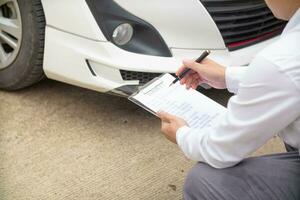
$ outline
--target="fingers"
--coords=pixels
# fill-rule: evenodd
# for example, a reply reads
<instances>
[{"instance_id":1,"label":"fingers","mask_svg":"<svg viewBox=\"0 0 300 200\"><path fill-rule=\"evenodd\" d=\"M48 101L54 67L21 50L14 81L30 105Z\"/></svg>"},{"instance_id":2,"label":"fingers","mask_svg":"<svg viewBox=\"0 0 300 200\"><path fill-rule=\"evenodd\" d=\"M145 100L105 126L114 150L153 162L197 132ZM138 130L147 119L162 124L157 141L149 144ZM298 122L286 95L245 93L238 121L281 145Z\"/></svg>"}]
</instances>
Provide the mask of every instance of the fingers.
<instances>
[{"instance_id":1,"label":"fingers","mask_svg":"<svg viewBox=\"0 0 300 200\"><path fill-rule=\"evenodd\" d=\"M176 73L176 76L178 76L187 68L183 65L176 71L175 75Z\"/></svg>"},{"instance_id":2,"label":"fingers","mask_svg":"<svg viewBox=\"0 0 300 200\"><path fill-rule=\"evenodd\" d=\"M170 123L169 123L162 121L161 126L161 130L163 133L167 132L170 128Z\"/></svg>"},{"instance_id":3,"label":"fingers","mask_svg":"<svg viewBox=\"0 0 300 200\"><path fill-rule=\"evenodd\" d=\"M194 85L192 84L196 84L198 81L200 79L198 74L196 74L198 73L194 74L189 77L188 78L186 82L185 82L187 90L188 89L189 89Z\"/></svg>"},{"instance_id":4,"label":"fingers","mask_svg":"<svg viewBox=\"0 0 300 200\"><path fill-rule=\"evenodd\" d=\"M183 60L183 64L176 72L176 76L179 76L184 70L188 68L191 69L196 72L199 67L200 66L196 66L199 65L199 64L192 60Z\"/></svg>"},{"instance_id":5,"label":"fingers","mask_svg":"<svg viewBox=\"0 0 300 200\"><path fill-rule=\"evenodd\" d=\"M186 80L185 84L187 89L189 89L191 85L191 84L194 80L193 75L192 77Z\"/></svg>"},{"instance_id":6,"label":"fingers","mask_svg":"<svg viewBox=\"0 0 300 200\"><path fill-rule=\"evenodd\" d=\"M180 82L182 85L185 84L187 89L191 88L195 88L200 77L201 80L201 76L199 73L200 69L202 65L192 60L183 60L183 64L178 70L176 73L177 76L179 76L184 70L188 68L191 69L189 73L184 76L180 81Z\"/></svg>"},{"instance_id":7,"label":"fingers","mask_svg":"<svg viewBox=\"0 0 300 200\"><path fill-rule=\"evenodd\" d=\"M200 83L200 79L196 79L191 85L192 90L193 89L197 89L197 87L198 87Z\"/></svg>"},{"instance_id":8,"label":"fingers","mask_svg":"<svg viewBox=\"0 0 300 200\"><path fill-rule=\"evenodd\" d=\"M185 66L185 68L189 68L193 70L194 71L198 72L200 70L201 64L198 63L193 60L183 60L183 66Z\"/></svg>"},{"instance_id":9,"label":"fingers","mask_svg":"<svg viewBox=\"0 0 300 200\"><path fill-rule=\"evenodd\" d=\"M157 113L158 116L161 120L161 130L163 133L167 133L169 131L171 123L172 117L171 115L165 112L161 111L160 111L158 112Z\"/></svg>"},{"instance_id":10,"label":"fingers","mask_svg":"<svg viewBox=\"0 0 300 200\"><path fill-rule=\"evenodd\" d=\"M193 88L194 89L198 87L201 83L207 83L212 86L216 88L226 88L225 77L225 72L224 67L216 63L209 59L204 59L200 64L192 60L183 60L183 64L178 70L176 73L177 77L178 76L187 68L191 69L188 74L187 73L185 77L181 78L180 82L182 85L185 84L187 89Z\"/></svg>"},{"instance_id":11,"label":"fingers","mask_svg":"<svg viewBox=\"0 0 300 200\"><path fill-rule=\"evenodd\" d=\"M186 84L186 83L189 79L193 79L195 75L197 78L198 76L197 72L191 71L187 74L182 78L181 77L180 83L182 84Z\"/></svg>"},{"instance_id":12,"label":"fingers","mask_svg":"<svg viewBox=\"0 0 300 200\"><path fill-rule=\"evenodd\" d=\"M162 111L158 111L157 114L158 116L162 121L170 123L172 119L173 120L174 119L174 115L172 115L166 112Z\"/></svg>"},{"instance_id":13,"label":"fingers","mask_svg":"<svg viewBox=\"0 0 300 200\"><path fill-rule=\"evenodd\" d=\"M189 86L189 88L193 87L193 84L194 86L197 82L198 84L198 81L200 78L198 74L196 75L194 75L193 80L193 82L192 80Z\"/></svg>"}]
</instances>

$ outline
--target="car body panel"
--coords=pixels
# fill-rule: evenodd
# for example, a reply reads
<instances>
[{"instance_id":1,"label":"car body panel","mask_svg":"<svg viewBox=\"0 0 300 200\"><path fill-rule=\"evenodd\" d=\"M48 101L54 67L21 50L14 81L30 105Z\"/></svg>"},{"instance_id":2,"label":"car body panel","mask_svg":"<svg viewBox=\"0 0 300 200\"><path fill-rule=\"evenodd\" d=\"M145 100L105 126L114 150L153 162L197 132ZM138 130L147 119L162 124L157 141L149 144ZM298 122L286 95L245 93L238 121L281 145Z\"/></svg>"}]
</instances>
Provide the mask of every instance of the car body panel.
<instances>
[{"instance_id":1,"label":"car body panel","mask_svg":"<svg viewBox=\"0 0 300 200\"><path fill-rule=\"evenodd\" d=\"M154 26L158 30L165 41L170 48L204 49L211 49L212 47L215 49L226 49L223 39L215 23L207 11L200 2L199 0L163 0L165 1L157 0L146 1L136 0L116 0L117 3L124 8L135 15L145 20Z\"/></svg>"},{"instance_id":2,"label":"car body panel","mask_svg":"<svg viewBox=\"0 0 300 200\"><path fill-rule=\"evenodd\" d=\"M192 59L197 57L206 49L212 50L212 54L209 57L226 66L239 66L249 64L258 51L277 38L275 38L238 50L229 52L225 47L221 36L215 24L199 1L195 0L188 0L184 1L176 0L154 1L128 0L116 0L124 8L150 23L157 29L164 39L169 47L173 56L169 57L152 56L129 52L118 47L106 40L84 0L42 0L44 8L47 23L46 30L43 68L47 77L56 80L101 92L107 92L112 91L123 86L134 86L139 85L139 80L124 81L120 74L120 69L129 71L162 73L167 72L174 73L181 65L183 59L188 58Z\"/></svg>"},{"instance_id":3,"label":"car body panel","mask_svg":"<svg viewBox=\"0 0 300 200\"><path fill-rule=\"evenodd\" d=\"M117 47L109 42L100 42L81 37L58 30L52 27L47 27L46 32L44 64L44 70L47 77L64 82L102 92L106 92L125 85L138 85L139 81L124 81L120 78L116 80L116 77L120 77L119 69L123 69L132 71L151 72L175 72L180 66L184 58L196 58L203 50L172 49L173 57L164 57L150 56L128 52ZM236 65L246 65L255 54L259 50L274 39L262 43L234 52L230 52L226 50L214 50L209 57L227 66ZM94 72L98 75L94 76L85 61L89 61Z\"/></svg>"},{"instance_id":4,"label":"car body panel","mask_svg":"<svg viewBox=\"0 0 300 200\"><path fill-rule=\"evenodd\" d=\"M102 33L94 18L85 1L86 0L41 0L43 5L47 26L54 27L63 31L98 41L107 41L105 37Z\"/></svg>"}]
</instances>

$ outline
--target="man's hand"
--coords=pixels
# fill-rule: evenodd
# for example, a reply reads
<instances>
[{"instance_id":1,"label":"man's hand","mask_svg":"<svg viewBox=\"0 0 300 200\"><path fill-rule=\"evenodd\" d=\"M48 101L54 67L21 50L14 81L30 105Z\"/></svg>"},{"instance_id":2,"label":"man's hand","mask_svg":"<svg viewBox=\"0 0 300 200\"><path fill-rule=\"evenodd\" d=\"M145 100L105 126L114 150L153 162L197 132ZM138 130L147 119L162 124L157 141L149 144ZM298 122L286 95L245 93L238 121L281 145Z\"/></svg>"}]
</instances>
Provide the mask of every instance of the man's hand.
<instances>
[{"instance_id":1,"label":"man's hand","mask_svg":"<svg viewBox=\"0 0 300 200\"><path fill-rule=\"evenodd\" d=\"M185 77L181 79L180 83L185 84L187 89L191 88L195 89L201 84L205 83L211 86L212 87L219 89L225 89L226 87L225 74L225 67L209 59L205 59L205 60L201 62L201 64L194 62L196 61L190 60L184 60L182 65L175 74L178 76L187 68L190 68L191 70Z\"/></svg>"},{"instance_id":2,"label":"man's hand","mask_svg":"<svg viewBox=\"0 0 300 200\"><path fill-rule=\"evenodd\" d=\"M177 144L176 137L176 133L178 129L184 126L187 126L187 124L184 119L178 118L178 117L165 112L159 111L157 114L159 118L160 118L162 122L161 127L162 132L164 133L167 139L176 144Z\"/></svg>"}]
</instances>

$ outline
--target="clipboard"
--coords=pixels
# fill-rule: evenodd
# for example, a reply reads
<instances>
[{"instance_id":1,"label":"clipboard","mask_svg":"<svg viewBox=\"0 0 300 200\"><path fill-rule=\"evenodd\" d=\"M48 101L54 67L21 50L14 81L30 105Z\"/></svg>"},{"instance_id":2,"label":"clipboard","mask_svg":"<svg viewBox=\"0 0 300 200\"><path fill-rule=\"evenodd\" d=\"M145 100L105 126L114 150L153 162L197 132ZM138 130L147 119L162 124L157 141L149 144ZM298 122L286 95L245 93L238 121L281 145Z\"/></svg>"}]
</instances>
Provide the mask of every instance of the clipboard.
<instances>
[{"instance_id":1,"label":"clipboard","mask_svg":"<svg viewBox=\"0 0 300 200\"><path fill-rule=\"evenodd\" d=\"M136 92L129 96L128 99L129 100L139 106L146 110L152 114L156 116L157 116L156 112L152 110L141 102L134 99L134 95L135 96L141 92L144 92L146 94L152 90L153 89L157 87L161 84L163 83L163 81L156 83L155 82L159 80L159 79L167 74L168 73L164 73L159 76L153 79L144 85L140 87L139 88ZM151 84L155 84L152 86L151 85ZM172 76L171 73L170 75ZM149 87L150 85L151 87ZM175 80L175 77L174 78Z\"/></svg>"},{"instance_id":2,"label":"clipboard","mask_svg":"<svg viewBox=\"0 0 300 200\"><path fill-rule=\"evenodd\" d=\"M176 79L171 74L165 73L149 82L143 86L137 91L128 98L129 100L143 108L154 115L157 116L156 112L161 109L175 116L183 118L191 127L200 128L209 126L217 121L222 114L226 112L226 108L209 98L199 92L195 90L188 90L178 82L169 87L169 84Z\"/></svg>"}]
</instances>

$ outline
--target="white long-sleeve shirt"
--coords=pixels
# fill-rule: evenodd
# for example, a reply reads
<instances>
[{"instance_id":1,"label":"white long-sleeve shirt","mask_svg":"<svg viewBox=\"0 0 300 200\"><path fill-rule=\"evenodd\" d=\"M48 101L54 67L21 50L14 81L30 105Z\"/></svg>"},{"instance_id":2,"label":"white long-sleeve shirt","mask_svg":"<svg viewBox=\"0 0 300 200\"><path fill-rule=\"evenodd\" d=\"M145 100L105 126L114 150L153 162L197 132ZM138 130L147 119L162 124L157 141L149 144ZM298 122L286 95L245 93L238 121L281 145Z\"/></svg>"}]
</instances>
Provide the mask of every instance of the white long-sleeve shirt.
<instances>
[{"instance_id":1,"label":"white long-sleeve shirt","mask_svg":"<svg viewBox=\"0 0 300 200\"><path fill-rule=\"evenodd\" d=\"M227 112L217 124L212 127L200 129L196 129L185 126L179 129L176 134L176 139L179 146L186 156L192 160L205 162L216 168L223 168L235 165L263 145L270 139L276 135L280 135L286 143L296 148L300 149L300 8L287 25L280 38L257 55L249 67L228 67L226 70L226 82L228 90L236 94L229 100Z\"/></svg>"}]
</instances>

